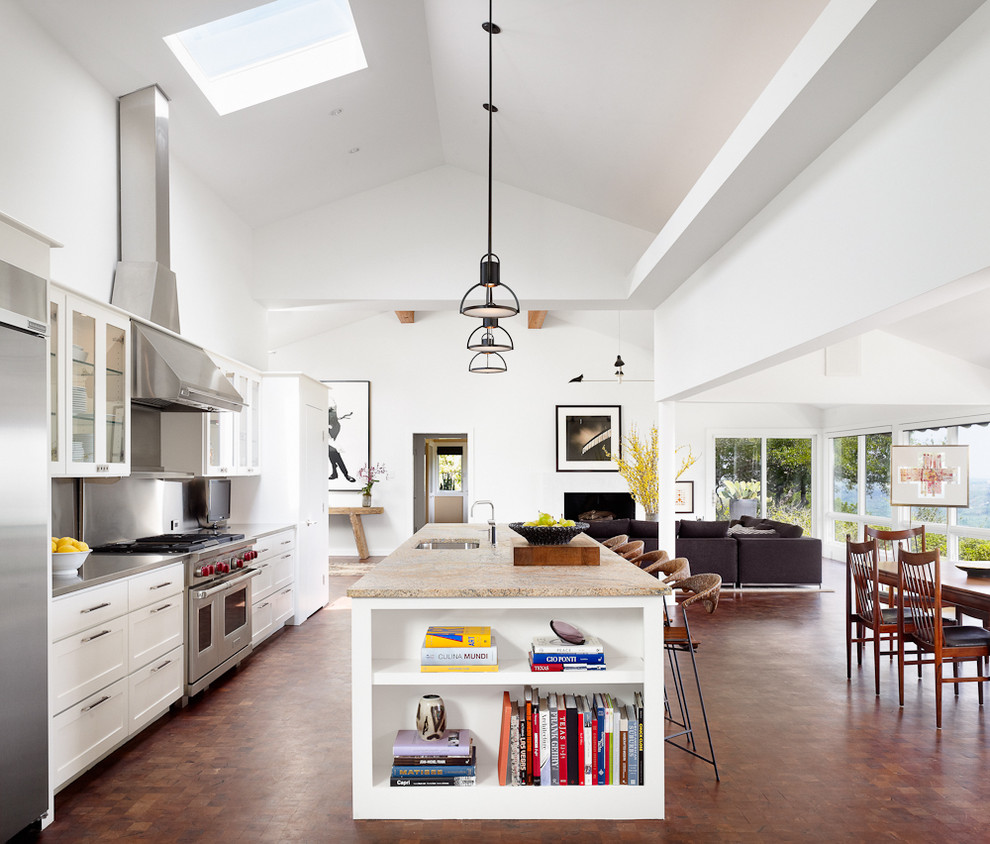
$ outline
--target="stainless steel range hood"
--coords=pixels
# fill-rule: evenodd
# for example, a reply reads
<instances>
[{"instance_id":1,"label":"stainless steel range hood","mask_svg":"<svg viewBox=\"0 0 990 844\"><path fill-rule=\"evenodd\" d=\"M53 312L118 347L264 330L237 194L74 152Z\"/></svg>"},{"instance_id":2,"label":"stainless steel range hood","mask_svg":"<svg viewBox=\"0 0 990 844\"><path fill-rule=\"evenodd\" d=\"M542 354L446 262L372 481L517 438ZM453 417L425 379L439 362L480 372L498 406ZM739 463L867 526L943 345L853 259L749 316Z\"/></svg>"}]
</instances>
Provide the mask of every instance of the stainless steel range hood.
<instances>
[{"instance_id":1,"label":"stainless steel range hood","mask_svg":"<svg viewBox=\"0 0 990 844\"><path fill-rule=\"evenodd\" d=\"M131 320L133 365L132 402L165 410L211 411L216 410L241 411L245 403L216 365L201 348L142 322Z\"/></svg>"},{"instance_id":2,"label":"stainless steel range hood","mask_svg":"<svg viewBox=\"0 0 990 844\"><path fill-rule=\"evenodd\" d=\"M119 98L120 168L120 261L116 267L111 302L126 311L178 334L179 324L175 276L170 269L168 147L168 100L160 89L153 85ZM239 410L245 405L241 397L202 348L137 320L132 320L133 403L168 410Z\"/></svg>"}]
</instances>

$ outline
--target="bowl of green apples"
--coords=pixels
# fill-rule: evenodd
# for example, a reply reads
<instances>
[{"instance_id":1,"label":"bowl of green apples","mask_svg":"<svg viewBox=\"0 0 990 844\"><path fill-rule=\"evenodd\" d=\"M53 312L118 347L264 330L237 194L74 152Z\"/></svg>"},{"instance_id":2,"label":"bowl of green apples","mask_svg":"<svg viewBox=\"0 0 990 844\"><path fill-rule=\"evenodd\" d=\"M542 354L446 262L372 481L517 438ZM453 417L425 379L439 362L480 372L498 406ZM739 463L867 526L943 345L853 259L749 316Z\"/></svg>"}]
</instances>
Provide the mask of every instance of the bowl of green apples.
<instances>
[{"instance_id":1,"label":"bowl of green apples","mask_svg":"<svg viewBox=\"0 0 990 844\"><path fill-rule=\"evenodd\" d=\"M537 519L525 522L515 522L509 523L509 528L522 536L532 545L567 545L576 535L589 528L588 522L580 522L568 519L555 520L550 514L540 512Z\"/></svg>"}]
</instances>

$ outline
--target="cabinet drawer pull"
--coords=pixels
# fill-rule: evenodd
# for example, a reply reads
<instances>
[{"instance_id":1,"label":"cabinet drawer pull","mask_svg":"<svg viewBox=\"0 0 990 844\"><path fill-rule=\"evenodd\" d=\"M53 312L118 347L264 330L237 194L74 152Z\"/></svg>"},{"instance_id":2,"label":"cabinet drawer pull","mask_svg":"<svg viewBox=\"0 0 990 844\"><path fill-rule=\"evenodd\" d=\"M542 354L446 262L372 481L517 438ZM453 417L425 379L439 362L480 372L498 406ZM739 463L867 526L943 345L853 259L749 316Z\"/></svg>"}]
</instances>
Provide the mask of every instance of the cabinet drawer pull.
<instances>
[{"instance_id":1,"label":"cabinet drawer pull","mask_svg":"<svg viewBox=\"0 0 990 844\"><path fill-rule=\"evenodd\" d=\"M280 594L284 595L291 594L292 590L292 587L290 587L286 589Z\"/></svg>"},{"instance_id":2,"label":"cabinet drawer pull","mask_svg":"<svg viewBox=\"0 0 990 844\"><path fill-rule=\"evenodd\" d=\"M172 585L171 581L166 582L155 586L149 587L149 591L152 591Z\"/></svg>"},{"instance_id":3,"label":"cabinet drawer pull","mask_svg":"<svg viewBox=\"0 0 990 844\"><path fill-rule=\"evenodd\" d=\"M293 554L290 553L282 555L281 559L289 559L293 556L291 555Z\"/></svg>"},{"instance_id":4,"label":"cabinet drawer pull","mask_svg":"<svg viewBox=\"0 0 990 844\"><path fill-rule=\"evenodd\" d=\"M259 605L257 609L262 609L269 606L270 604L271 603L266 601L265 603Z\"/></svg>"},{"instance_id":5,"label":"cabinet drawer pull","mask_svg":"<svg viewBox=\"0 0 990 844\"><path fill-rule=\"evenodd\" d=\"M164 605L151 610L150 613L153 614L166 609L172 606L171 602Z\"/></svg>"},{"instance_id":6,"label":"cabinet drawer pull","mask_svg":"<svg viewBox=\"0 0 990 844\"><path fill-rule=\"evenodd\" d=\"M151 673L154 673L164 668L173 662L171 658L159 665L151 669Z\"/></svg>"},{"instance_id":7,"label":"cabinet drawer pull","mask_svg":"<svg viewBox=\"0 0 990 844\"><path fill-rule=\"evenodd\" d=\"M102 698L92 704L82 708L80 712L86 712L91 710L110 699L110 695L104 695Z\"/></svg>"},{"instance_id":8,"label":"cabinet drawer pull","mask_svg":"<svg viewBox=\"0 0 990 844\"><path fill-rule=\"evenodd\" d=\"M111 605L108 601L87 609L84 609L79 612L82 614L86 614L94 611L99 609L111 606Z\"/></svg>"},{"instance_id":9,"label":"cabinet drawer pull","mask_svg":"<svg viewBox=\"0 0 990 844\"><path fill-rule=\"evenodd\" d=\"M270 549L266 548L262 548L258 550L258 552L259 556L264 554L268 552Z\"/></svg>"},{"instance_id":10,"label":"cabinet drawer pull","mask_svg":"<svg viewBox=\"0 0 990 844\"><path fill-rule=\"evenodd\" d=\"M94 640L110 633L111 633L111 630L103 630L98 633L88 637L82 639L81 642L84 643Z\"/></svg>"},{"instance_id":11,"label":"cabinet drawer pull","mask_svg":"<svg viewBox=\"0 0 990 844\"><path fill-rule=\"evenodd\" d=\"M292 540L286 540L284 541L283 541L279 544L284 545L291 544Z\"/></svg>"}]
</instances>

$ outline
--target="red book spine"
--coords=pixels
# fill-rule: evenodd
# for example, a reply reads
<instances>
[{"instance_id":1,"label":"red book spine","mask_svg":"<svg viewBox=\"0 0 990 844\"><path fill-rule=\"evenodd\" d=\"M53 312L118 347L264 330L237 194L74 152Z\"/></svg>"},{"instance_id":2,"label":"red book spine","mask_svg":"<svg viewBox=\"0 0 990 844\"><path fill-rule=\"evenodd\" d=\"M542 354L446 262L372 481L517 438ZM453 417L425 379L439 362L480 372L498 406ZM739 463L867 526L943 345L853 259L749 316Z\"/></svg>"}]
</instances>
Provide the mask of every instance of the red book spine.
<instances>
[{"instance_id":1,"label":"red book spine","mask_svg":"<svg viewBox=\"0 0 990 844\"><path fill-rule=\"evenodd\" d=\"M585 753L584 730L584 712L579 710L577 714L578 721L577 730L578 768L578 785L585 785Z\"/></svg>"},{"instance_id":2,"label":"red book spine","mask_svg":"<svg viewBox=\"0 0 990 844\"><path fill-rule=\"evenodd\" d=\"M592 779L591 784L595 785L599 784L598 779L598 763L597 758L598 736L598 719L595 713L592 713L591 722L592 750L592 770L591 775Z\"/></svg>"},{"instance_id":3,"label":"red book spine","mask_svg":"<svg viewBox=\"0 0 990 844\"><path fill-rule=\"evenodd\" d=\"M566 710L564 706L560 706L558 710L558 735L559 781L560 785L567 785L567 751Z\"/></svg>"}]
</instances>

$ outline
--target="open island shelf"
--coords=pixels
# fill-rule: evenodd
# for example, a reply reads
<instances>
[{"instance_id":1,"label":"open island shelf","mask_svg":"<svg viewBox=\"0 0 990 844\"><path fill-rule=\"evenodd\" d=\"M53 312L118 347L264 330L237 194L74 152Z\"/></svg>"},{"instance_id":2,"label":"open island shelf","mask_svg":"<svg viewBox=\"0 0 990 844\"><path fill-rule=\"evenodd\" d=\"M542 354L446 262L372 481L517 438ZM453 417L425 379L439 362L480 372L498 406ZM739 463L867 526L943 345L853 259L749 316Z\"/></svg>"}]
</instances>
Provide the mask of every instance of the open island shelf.
<instances>
[{"instance_id":1,"label":"open island shelf","mask_svg":"<svg viewBox=\"0 0 990 844\"><path fill-rule=\"evenodd\" d=\"M598 567L512 567L512 545L525 541L501 525L498 545L469 550L420 550L413 547L423 539L486 535L487 526L428 525L347 591L352 600L352 722L353 812L355 818L663 818L663 694L662 633L663 599L670 589L605 548ZM630 704L636 691L644 694L644 786L499 786L497 770L503 690L521 701L526 686L575 694L606 692ZM397 729L412 729L419 696L439 692L445 700L449 728L471 729L477 746L477 785L459 788L390 788L391 746ZM421 673L419 650L428 625L491 625L498 646L499 672ZM592 672L531 672L525 659L533 636L549 634L549 620L561 618L605 641L607 670Z\"/></svg>"}]
</instances>

